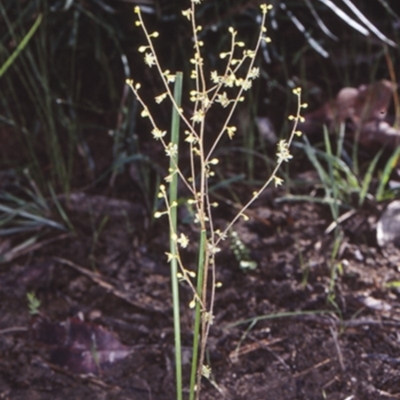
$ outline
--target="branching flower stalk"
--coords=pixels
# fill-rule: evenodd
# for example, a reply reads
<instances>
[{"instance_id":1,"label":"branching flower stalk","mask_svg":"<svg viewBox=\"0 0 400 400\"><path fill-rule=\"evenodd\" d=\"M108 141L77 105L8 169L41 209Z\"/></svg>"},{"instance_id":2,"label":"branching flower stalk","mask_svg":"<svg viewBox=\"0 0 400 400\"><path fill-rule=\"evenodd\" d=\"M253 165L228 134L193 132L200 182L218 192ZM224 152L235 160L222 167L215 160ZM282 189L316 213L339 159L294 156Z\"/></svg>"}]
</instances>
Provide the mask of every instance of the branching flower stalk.
<instances>
[{"instance_id":1,"label":"branching flower stalk","mask_svg":"<svg viewBox=\"0 0 400 400\"><path fill-rule=\"evenodd\" d=\"M155 97L155 102L159 104L168 98L184 125L185 141L188 145L187 149L190 153L190 173L186 177L178 165L178 145L168 141L167 131L159 128L139 92L141 85L128 78L126 82L131 88L143 108L141 116L150 120L153 138L160 142L170 160L170 169L165 181L168 186L177 175L191 194L187 202L195 207L195 220L200 232L198 256L199 262L197 272L190 270L184 265L180 256L180 249L185 248L189 245L190 239L175 228L171 210L178 206L176 201L170 203L165 183L160 186L159 195L164 201L165 210L154 213L156 218L166 215L169 220L172 248L171 252L166 253L168 262L176 261L179 268L177 276L172 278L188 284L193 293L193 299L189 305L195 312L192 372L190 386L190 399L199 399L202 375L208 379L211 375L211 368L204 363L207 340L214 317L213 312L216 289L220 284L216 282L215 256L219 251L219 243L226 238L229 230L240 217L247 219L245 212L272 181L277 187L284 182L277 174L282 163L287 162L292 158L289 149L295 135L301 133L297 131L297 123L302 120L301 111L307 105L301 103L301 88L296 88L292 91L297 97L297 110L295 115L289 117L293 122L293 128L287 140L281 140L278 144L276 165L271 175L260 189L253 193L250 199L223 231L215 229L211 210L219 205L211 202L208 189L208 180L215 175L213 168L220 162L214 155L216 148L225 135L232 140L238 128L230 123L238 104L244 100L244 92L251 88L254 80L259 77L259 68L254 66L256 55L262 43L271 41L266 35L265 21L267 12L273 7L264 4L260 6L262 18L260 31L254 50L247 50L244 43L236 39L237 32L230 26L231 44L229 51L220 54L220 58L226 61L226 66L222 74L212 70L208 79L201 51L203 44L198 35L202 28L196 22L195 16L196 6L203 0L191 0L191 6L182 12L183 17L187 18L191 24L194 43L194 54L190 61L193 66L191 77L194 81L195 90L189 91L189 97L193 104L192 114L188 117L175 100L170 84L174 82L176 75L167 70L163 70L156 55L154 42L159 36L158 32L147 32L139 7L133 8L137 18L136 24L143 30L147 43L139 48L139 52L144 53L144 62L149 68L156 67L164 87L163 92ZM204 147L206 117L211 107L221 107L227 110L227 117L207 153ZM177 386L177 398L182 400L182 388ZM176 363L182 363L177 355ZM178 309L180 304L174 304ZM177 377L177 383L182 378Z\"/></svg>"}]
</instances>

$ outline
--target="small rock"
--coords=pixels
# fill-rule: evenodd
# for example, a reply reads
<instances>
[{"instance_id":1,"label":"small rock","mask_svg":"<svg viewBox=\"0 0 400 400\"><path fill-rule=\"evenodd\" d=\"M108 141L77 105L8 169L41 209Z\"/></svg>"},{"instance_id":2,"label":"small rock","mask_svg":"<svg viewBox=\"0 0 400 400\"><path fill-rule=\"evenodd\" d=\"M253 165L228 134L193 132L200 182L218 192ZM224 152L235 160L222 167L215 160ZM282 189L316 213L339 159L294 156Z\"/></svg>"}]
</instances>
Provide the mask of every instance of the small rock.
<instances>
[{"instance_id":1,"label":"small rock","mask_svg":"<svg viewBox=\"0 0 400 400\"><path fill-rule=\"evenodd\" d=\"M400 245L400 200L397 200L390 203L384 211L381 216L377 224L377 241L379 246L383 247L390 243L394 243L396 245Z\"/></svg>"}]
</instances>

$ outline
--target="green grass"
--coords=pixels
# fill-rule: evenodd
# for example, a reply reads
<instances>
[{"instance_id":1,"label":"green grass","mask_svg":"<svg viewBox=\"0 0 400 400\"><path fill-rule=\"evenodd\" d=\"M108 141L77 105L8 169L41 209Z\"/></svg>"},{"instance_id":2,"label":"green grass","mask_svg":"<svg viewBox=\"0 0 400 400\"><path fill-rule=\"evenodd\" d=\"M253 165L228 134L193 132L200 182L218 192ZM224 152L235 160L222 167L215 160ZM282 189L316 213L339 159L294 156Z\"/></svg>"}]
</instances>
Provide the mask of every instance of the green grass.
<instances>
[{"instance_id":1,"label":"green grass","mask_svg":"<svg viewBox=\"0 0 400 400\"><path fill-rule=\"evenodd\" d=\"M28 167L33 178L43 190L47 191L47 183L50 182L57 192L69 193L74 176L78 173L78 167L88 170L96 169L86 141L87 130L87 122L82 118L82 114L101 115L108 101L118 105L119 96L114 75L116 57L121 57L122 52L116 18L111 18L101 7L86 9L78 4L72 3L66 11L46 0L35 2L5 1L0 4L0 14L4 22L1 30L0 59L3 75L0 82L2 94L0 101L0 122L5 130L13 134L13 140L8 143L19 150L18 160L5 156L0 167L20 169ZM93 77L87 74L89 69L96 72ZM98 99L100 92L103 98L99 104ZM15 50L10 43L15 43Z\"/></svg>"},{"instance_id":2,"label":"green grass","mask_svg":"<svg viewBox=\"0 0 400 400\"><path fill-rule=\"evenodd\" d=\"M378 163L381 159L383 150L377 151L362 173L355 173L353 166L348 164L349 157L343 159L343 134L338 136L335 155L332 151L330 141L332 140L325 129L323 149L313 146L305 137L303 143L296 143L296 146L303 150L313 169L318 173L319 182L311 182L314 188L319 188L323 190L324 196L296 195L291 195L283 197L277 201L304 201L325 204L330 208L333 221L338 221L340 214L344 211L361 208L366 200L378 202L395 198L397 191L388 186L389 179L396 166L400 153L400 149L396 148L386 162L381 161L382 167L378 168Z\"/></svg>"}]
</instances>

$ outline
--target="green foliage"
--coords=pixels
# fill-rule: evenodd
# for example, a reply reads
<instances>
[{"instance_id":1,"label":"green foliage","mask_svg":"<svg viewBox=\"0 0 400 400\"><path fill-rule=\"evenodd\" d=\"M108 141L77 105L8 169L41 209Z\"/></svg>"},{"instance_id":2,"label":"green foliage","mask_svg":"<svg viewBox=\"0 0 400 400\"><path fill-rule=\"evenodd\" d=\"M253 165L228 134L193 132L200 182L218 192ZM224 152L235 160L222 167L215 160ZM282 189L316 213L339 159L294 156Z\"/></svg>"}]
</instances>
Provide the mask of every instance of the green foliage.
<instances>
[{"instance_id":1,"label":"green foliage","mask_svg":"<svg viewBox=\"0 0 400 400\"><path fill-rule=\"evenodd\" d=\"M28 304L29 312L31 315L35 315L39 314L39 310L41 303L41 302L36 296L34 292L28 292L27 295Z\"/></svg>"},{"instance_id":2,"label":"green foliage","mask_svg":"<svg viewBox=\"0 0 400 400\"><path fill-rule=\"evenodd\" d=\"M27 188L21 188L21 197L8 192L0 191L0 236L4 236L19 233L25 233L34 231L38 231L45 228L50 228L62 231L66 231L65 226L52 218L52 212L49 203L42 196Z\"/></svg>"},{"instance_id":3,"label":"green foliage","mask_svg":"<svg viewBox=\"0 0 400 400\"><path fill-rule=\"evenodd\" d=\"M45 198L37 185L36 185L27 174L28 182L17 182L12 185L9 185L8 190L0 190L0 237L8 236L17 239L19 244L14 243L13 247L3 252L0 256L0 263L11 261L12 259L28 250L39 246L38 242L40 238L51 232L60 232L64 234L74 232L74 228L58 197L55 194L53 188L49 184L49 191L51 194L51 198Z\"/></svg>"},{"instance_id":4,"label":"green foliage","mask_svg":"<svg viewBox=\"0 0 400 400\"><path fill-rule=\"evenodd\" d=\"M318 174L319 178L319 186L323 189L324 195L323 197L300 195L292 195L283 197L278 201L296 200L316 202L328 205L330 208L333 220L337 221L339 217L341 209L348 210L357 207L362 207L366 199L373 200L379 202L388 199L393 199L396 194L396 190L388 189L388 182L391 174L396 166L397 161L400 154L400 150L398 147L386 162L382 172L377 176L377 166L382 154L383 150L378 151L368 166L363 176L358 176L354 171L342 158L343 150L343 133L338 137L336 154L333 154L327 131L325 131L324 136L325 150L321 150L316 147L312 146L305 136L304 143L296 143L296 146L302 149Z\"/></svg>"},{"instance_id":5,"label":"green foliage","mask_svg":"<svg viewBox=\"0 0 400 400\"><path fill-rule=\"evenodd\" d=\"M56 192L68 192L78 176L93 179L99 171L88 139L89 135L104 135L111 131L114 142L111 184L126 164L134 163L138 171L138 182L149 210L154 208L154 186L150 182L159 172L140 151L132 136L137 129L135 105L126 100L126 94L121 92L123 78L131 75L132 56L124 49L135 45L137 36L129 34L125 11L129 5L102 0L86 2L39 0L31 3L18 0L6 0L0 3L0 12L3 23L0 29L0 65L2 65L0 126L13 138L10 142L18 151L18 165L15 157L4 153L0 167L14 168L29 167L33 178L43 190L47 191L49 180ZM261 50L264 61L278 60L285 61L285 47L274 47L280 40L280 28L292 25L303 35L309 47L324 56L330 52L329 45L338 39L328 28L327 20L336 19L362 35L374 36L384 43L392 45L391 41L372 24L371 13L374 7L394 19L396 15L385 0L357 3L346 0L345 5L338 1L306 0L299 2L281 0L274 3L275 7L268 16L273 43L268 47L262 43ZM210 66L219 66L220 62L211 47L221 52L229 42L228 26L238 26L241 30L241 39L251 43L257 36L256 22L259 18L258 11L250 1L219 0L200 3L195 15L204 27L198 38L206 42L205 58ZM169 32L167 67L175 69L179 66L188 78L190 74L191 32L184 24L176 24L182 8L187 7L184 0L168 2L158 0L143 7L151 17L153 25ZM247 150L241 153L240 163L245 163L248 175L251 179L258 168L253 156L263 145L254 128L254 116L259 113L259 98L266 95L265 91L256 88L250 92L251 103L244 105L250 120L241 145ZM261 73L268 85L279 85L264 69ZM103 119L106 113L112 119L117 115L117 125L108 122L106 128ZM203 39L211 39L211 46ZM306 50L297 48L301 55ZM135 68L134 75L142 74ZM158 86L160 81L153 81L154 86ZM281 66L286 70L290 63Z\"/></svg>"},{"instance_id":6,"label":"green foliage","mask_svg":"<svg viewBox=\"0 0 400 400\"><path fill-rule=\"evenodd\" d=\"M4 63L0 69L0 78L5 73L28 43L39 26L42 20L42 16L40 13L32 27L25 36L16 49L13 53Z\"/></svg>"},{"instance_id":7,"label":"green foliage","mask_svg":"<svg viewBox=\"0 0 400 400\"><path fill-rule=\"evenodd\" d=\"M376 191L375 197L377 201L381 201L394 199L396 196L396 190L392 190L387 187L391 174L398 164L399 159L400 155L400 147L397 147L392 155L386 163L381 175L379 179L379 183L378 187Z\"/></svg>"},{"instance_id":8,"label":"green foliage","mask_svg":"<svg viewBox=\"0 0 400 400\"><path fill-rule=\"evenodd\" d=\"M19 147L19 161L23 161L30 169L32 176L42 189L47 190L46 181L50 181L55 189L69 192L72 178L79 164L85 169L93 171L94 165L86 139L88 127L81 117L83 113L100 116L108 105L107 100L116 103L118 96L115 79L112 72L123 55L121 48L121 31L110 7L99 1L92 7L85 8L78 2L70 2L54 4L48 0L40 0L36 2L11 1L0 2L0 13L4 23L0 29L1 40L0 63L9 67L0 82L2 95L0 101L0 122L6 130L14 133L10 146ZM21 168L12 157L5 156L2 161L2 167ZM103 104L97 101L101 93ZM94 129L103 129L100 124Z\"/></svg>"}]
</instances>

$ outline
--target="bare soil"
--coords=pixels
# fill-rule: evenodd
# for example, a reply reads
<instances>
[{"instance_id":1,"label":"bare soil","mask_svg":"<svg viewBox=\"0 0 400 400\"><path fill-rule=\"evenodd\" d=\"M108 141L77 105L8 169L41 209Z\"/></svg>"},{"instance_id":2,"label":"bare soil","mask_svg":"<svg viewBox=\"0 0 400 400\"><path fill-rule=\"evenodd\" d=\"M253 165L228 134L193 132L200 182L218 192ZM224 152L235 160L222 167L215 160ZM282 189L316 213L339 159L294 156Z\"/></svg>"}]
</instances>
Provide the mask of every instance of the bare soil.
<instances>
[{"instance_id":1,"label":"bare soil","mask_svg":"<svg viewBox=\"0 0 400 400\"><path fill-rule=\"evenodd\" d=\"M211 332L207 357L212 373L213 384L205 379L201 399L262 400L309 399L400 399L400 291L386 287L387 282L399 280L400 252L397 248L378 248L375 238L375 224L379 209L360 210L341 226L338 255L332 260L335 233L323 233L332 220L325 206L303 203L274 202L279 193L269 193L254 206L251 221L239 223L236 229L257 269L243 271L226 242L219 257L217 274L222 286L217 293L214 323ZM97 195L75 194L66 206L76 229L76 234L59 234L49 230L40 246L0 266L0 399L64 399L171 400L175 398L172 316L169 270L164 255L168 241L164 224L150 226L139 203ZM182 337L184 349L183 359L186 383L190 362L192 311L186 306L191 300L190 290L182 284ZM30 316L26 295L33 291L41 302L39 316ZM195 247L184 256L194 268ZM16 243L1 239L2 251Z\"/></svg>"}]
</instances>

